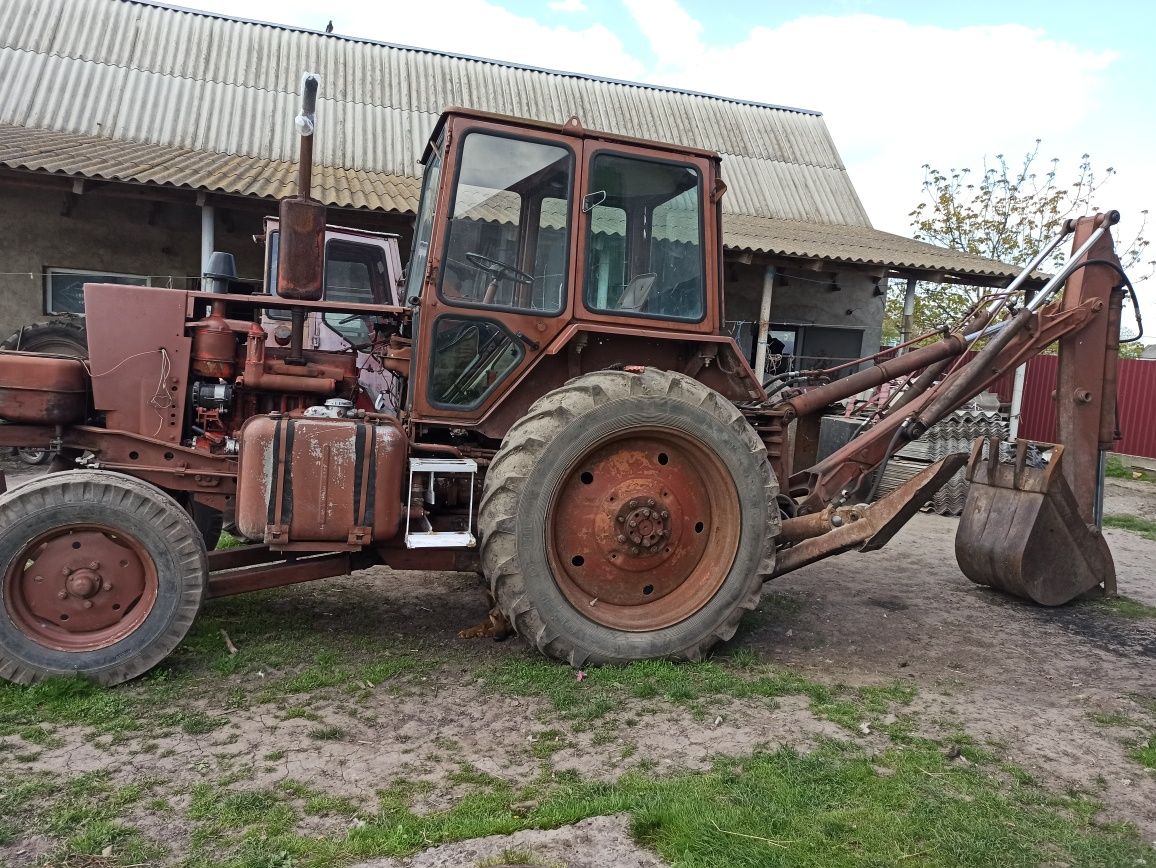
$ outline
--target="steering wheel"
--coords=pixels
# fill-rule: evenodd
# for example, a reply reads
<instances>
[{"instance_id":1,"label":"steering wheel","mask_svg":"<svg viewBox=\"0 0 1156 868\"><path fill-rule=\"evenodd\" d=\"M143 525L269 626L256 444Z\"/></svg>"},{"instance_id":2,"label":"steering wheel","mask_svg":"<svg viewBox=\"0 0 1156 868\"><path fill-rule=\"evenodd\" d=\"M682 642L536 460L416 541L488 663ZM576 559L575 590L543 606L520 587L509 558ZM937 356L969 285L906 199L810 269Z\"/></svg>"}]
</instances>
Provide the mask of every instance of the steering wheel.
<instances>
[{"instance_id":1,"label":"steering wheel","mask_svg":"<svg viewBox=\"0 0 1156 868\"><path fill-rule=\"evenodd\" d=\"M534 280L533 276L512 265L490 258L474 252L468 252L464 255L471 264L485 272L490 274L496 279L507 277L518 283L526 285L532 285Z\"/></svg>"}]
</instances>

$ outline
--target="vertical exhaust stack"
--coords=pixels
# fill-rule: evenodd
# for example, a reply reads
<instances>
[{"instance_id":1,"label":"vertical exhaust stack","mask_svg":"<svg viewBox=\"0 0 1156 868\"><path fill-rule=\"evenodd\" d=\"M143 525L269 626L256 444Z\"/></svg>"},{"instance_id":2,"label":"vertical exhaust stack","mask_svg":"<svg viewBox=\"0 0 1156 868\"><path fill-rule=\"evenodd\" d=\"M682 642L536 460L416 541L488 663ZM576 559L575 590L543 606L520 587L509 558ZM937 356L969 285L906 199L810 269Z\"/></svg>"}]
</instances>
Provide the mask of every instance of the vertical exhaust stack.
<instances>
[{"instance_id":1,"label":"vertical exhaust stack","mask_svg":"<svg viewBox=\"0 0 1156 868\"><path fill-rule=\"evenodd\" d=\"M278 258L277 294L282 298L305 301L318 301L323 297L324 237L326 221L326 206L311 197L311 180L316 122L315 115L319 75L307 73L302 77L302 108L294 121L300 140L297 195L280 201L279 220L280 240ZM305 310L295 308L292 312L292 326L289 357L285 360L292 364L304 364L303 339Z\"/></svg>"}]
</instances>

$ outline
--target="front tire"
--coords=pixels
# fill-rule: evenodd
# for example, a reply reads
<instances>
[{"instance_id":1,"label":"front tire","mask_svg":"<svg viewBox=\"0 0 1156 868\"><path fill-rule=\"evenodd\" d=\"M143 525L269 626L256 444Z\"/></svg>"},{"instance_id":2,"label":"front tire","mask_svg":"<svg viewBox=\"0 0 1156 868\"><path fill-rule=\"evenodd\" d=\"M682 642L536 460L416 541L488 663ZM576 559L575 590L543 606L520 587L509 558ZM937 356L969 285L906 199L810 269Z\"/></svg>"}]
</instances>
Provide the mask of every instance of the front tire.
<instances>
[{"instance_id":1,"label":"front tire","mask_svg":"<svg viewBox=\"0 0 1156 868\"><path fill-rule=\"evenodd\" d=\"M0 677L23 685L51 676L78 675L109 686L138 676L164 659L183 639L200 608L207 576L206 554L197 527L186 510L169 495L137 479L105 471L74 470L53 474L28 483L0 497Z\"/></svg>"},{"instance_id":2,"label":"front tire","mask_svg":"<svg viewBox=\"0 0 1156 868\"><path fill-rule=\"evenodd\" d=\"M479 512L483 571L501 610L520 634L544 653L578 666L657 658L698 660L715 644L732 637L743 614L757 606L763 583L774 570L774 538L779 531L778 490L763 444L737 408L719 394L682 374L646 368L642 373L609 370L587 374L544 396L511 428L487 472Z\"/></svg>"}]
</instances>

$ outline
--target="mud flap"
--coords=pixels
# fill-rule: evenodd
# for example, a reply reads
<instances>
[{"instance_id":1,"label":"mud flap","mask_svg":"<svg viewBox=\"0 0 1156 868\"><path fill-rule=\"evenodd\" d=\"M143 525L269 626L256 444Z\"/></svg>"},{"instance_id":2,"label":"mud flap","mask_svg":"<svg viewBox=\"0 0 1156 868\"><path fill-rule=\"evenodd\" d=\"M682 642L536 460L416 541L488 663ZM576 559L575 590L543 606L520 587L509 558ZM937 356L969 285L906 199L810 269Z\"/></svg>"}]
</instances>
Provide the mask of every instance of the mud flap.
<instances>
[{"instance_id":1,"label":"mud flap","mask_svg":"<svg viewBox=\"0 0 1156 868\"><path fill-rule=\"evenodd\" d=\"M1061 605L1101 585L1108 592L1115 592L1114 563L1106 542L1097 528L1085 522L1075 498L1060 468L1063 457L1063 446L1020 440L1012 446L994 438L975 442L966 472L970 487L956 537L956 555L960 568L970 580L1049 606Z\"/></svg>"}]
</instances>

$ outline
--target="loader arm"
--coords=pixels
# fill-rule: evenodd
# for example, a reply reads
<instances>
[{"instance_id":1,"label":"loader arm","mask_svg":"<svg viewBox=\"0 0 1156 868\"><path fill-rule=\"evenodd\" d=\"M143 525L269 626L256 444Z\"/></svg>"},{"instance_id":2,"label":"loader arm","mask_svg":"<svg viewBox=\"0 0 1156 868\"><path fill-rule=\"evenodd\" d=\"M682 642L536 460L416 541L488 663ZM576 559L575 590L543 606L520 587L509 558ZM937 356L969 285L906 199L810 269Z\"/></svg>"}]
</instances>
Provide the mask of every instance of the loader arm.
<instances>
[{"instance_id":1,"label":"loader arm","mask_svg":"<svg viewBox=\"0 0 1156 868\"><path fill-rule=\"evenodd\" d=\"M1057 441L1064 446L1062 473L1085 522L1094 523L1101 452L1111 448L1115 432L1115 391L1120 315L1124 295L1120 269L1109 230L1119 219L1116 211L1068 222L1062 237L1073 233L1073 254L1065 265L1031 301L999 318L1009 293L972 317L960 330L930 344L838 381L789 397L773 408L788 420L816 413L829 404L896 377L909 376L909 388L875 424L822 461L788 478L788 490L796 505L796 517L784 519L782 539L799 550L781 557L777 574L867 542L884 523L894 532L896 515L905 520L914 512L906 500L929 497L928 485L908 486L871 506L856 506L851 517L844 505L859 491L868 475L896 452L1014 368L1059 342L1060 372L1056 397L1059 421ZM965 353L981 339L986 344L965 362ZM928 475L942 485L951 473Z\"/></svg>"}]
</instances>

